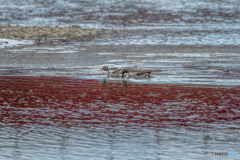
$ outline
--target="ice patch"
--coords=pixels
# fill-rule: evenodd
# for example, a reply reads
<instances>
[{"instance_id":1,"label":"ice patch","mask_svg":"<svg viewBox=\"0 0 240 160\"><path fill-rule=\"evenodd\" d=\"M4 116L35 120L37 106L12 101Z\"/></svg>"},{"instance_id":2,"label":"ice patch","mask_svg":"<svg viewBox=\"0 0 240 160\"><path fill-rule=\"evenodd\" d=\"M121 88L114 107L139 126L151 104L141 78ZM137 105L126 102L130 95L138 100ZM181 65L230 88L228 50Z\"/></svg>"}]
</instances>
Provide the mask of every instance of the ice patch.
<instances>
[{"instance_id":1,"label":"ice patch","mask_svg":"<svg viewBox=\"0 0 240 160\"><path fill-rule=\"evenodd\" d=\"M122 62L127 60L109 60L106 62Z\"/></svg>"},{"instance_id":2,"label":"ice patch","mask_svg":"<svg viewBox=\"0 0 240 160\"><path fill-rule=\"evenodd\" d=\"M194 61L186 61L182 60L184 61L169 59L158 59L154 60L143 60L140 62L158 62L171 63L190 63Z\"/></svg>"},{"instance_id":3,"label":"ice patch","mask_svg":"<svg viewBox=\"0 0 240 160\"><path fill-rule=\"evenodd\" d=\"M111 55L116 53L96 53L99 55Z\"/></svg>"},{"instance_id":4,"label":"ice patch","mask_svg":"<svg viewBox=\"0 0 240 160\"><path fill-rule=\"evenodd\" d=\"M33 41L25 40L22 41L18 40L5 39L1 39L0 37L0 48L11 47L21 45L29 45L33 44Z\"/></svg>"},{"instance_id":5,"label":"ice patch","mask_svg":"<svg viewBox=\"0 0 240 160\"><path fill-rule=\"evenodd\" d=\"M23 53L30 52L34 52L38 54L39 53L75 53L79 51L72 47L47 47L49 48L45 47L26 47L28 48L17 49L13 49L7 50L13 53L19 53L19 52Z\"/></svg>"},{"instance_id":6,"label":"ice patch","mask_svg":"<svg viewBox=\"0 0 240 160\"><path fill-rule=\"evenodd\" d=\"M149 56L153 57L154 56L170 56L182 58L202 58L200 57L205 58L215 57L230 56L240 56L240 54L238 53L149 53L144 55L151 57Z\"/></svg>"},{"instance_id":7,"label":"ice patch","mask_svg":"<svg viewBox=\"0 0 240 160\"><path fill-rule=\"evenodd\" d=\"M151 57L155 55L127 55L129 56L125 56L128 57Z\"/></svg>"}]
</instances>

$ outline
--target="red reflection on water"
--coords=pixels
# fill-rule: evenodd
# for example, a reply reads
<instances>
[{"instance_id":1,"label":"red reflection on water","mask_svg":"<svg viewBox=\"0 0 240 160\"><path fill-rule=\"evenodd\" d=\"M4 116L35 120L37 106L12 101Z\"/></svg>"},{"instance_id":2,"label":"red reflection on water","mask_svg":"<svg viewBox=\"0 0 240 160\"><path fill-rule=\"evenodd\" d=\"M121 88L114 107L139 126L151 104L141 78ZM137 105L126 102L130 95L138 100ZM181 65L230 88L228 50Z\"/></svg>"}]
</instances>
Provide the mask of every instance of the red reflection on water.
<instances>
[{"instance_id":1,"label":"red reflection on water","mask_svg":"<svg viewBox=\"0 0 240 160\"><path fill-rule=\"evenodd\" d=\"M160 84L149 84L121 83L111 82L107 84L96 80L88 80L74 79L63 77L9 77L0 77L0 125L23 124L32 124L55 125L74 126L83 124L100 125L112 125L137 126L160 127L168 125L185 125L196 126L206 123L215 123L240 124L240 96L240 87L233 87L229 88L223 87L174 85Z\"/></svg>"}]
</instances>

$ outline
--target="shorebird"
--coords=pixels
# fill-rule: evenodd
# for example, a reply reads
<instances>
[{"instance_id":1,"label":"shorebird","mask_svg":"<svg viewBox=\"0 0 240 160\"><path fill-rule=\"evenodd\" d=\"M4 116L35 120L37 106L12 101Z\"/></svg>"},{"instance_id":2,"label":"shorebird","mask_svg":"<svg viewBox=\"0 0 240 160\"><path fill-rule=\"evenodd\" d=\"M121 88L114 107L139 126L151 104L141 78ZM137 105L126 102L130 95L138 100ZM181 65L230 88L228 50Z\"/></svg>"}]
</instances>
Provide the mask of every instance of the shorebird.
<instances>
[{"instance_id":1,"label":"shorebird","mask_svg":"<svg viewBox=\"0 0 240 160\"><path fill-rule=\"evenodd\" d=\"M109 68L107 66L103 66L102 70L105 70L106 72L106 74L107 78L112 77L124 77L125 76L123 72L122 73L122 69L120 69L113 71L110 73Z\"/></svg>"},{"instance_id":2,"label":"shorebird","mask_svg":"<svg viewBox=\"0 0 240 160\"><path fill-rule=\"evenodd\" d=\"M151 76L150 77L151 72L138 72L131 75L130 74L128 69L127 68L123 68L122 70L122 74L125 74L126 73L126 78L129 78L127 79L132 78L150 78ZM123 76L124 78L125 76L125 75Z\"/></svg>"}]
</instances>

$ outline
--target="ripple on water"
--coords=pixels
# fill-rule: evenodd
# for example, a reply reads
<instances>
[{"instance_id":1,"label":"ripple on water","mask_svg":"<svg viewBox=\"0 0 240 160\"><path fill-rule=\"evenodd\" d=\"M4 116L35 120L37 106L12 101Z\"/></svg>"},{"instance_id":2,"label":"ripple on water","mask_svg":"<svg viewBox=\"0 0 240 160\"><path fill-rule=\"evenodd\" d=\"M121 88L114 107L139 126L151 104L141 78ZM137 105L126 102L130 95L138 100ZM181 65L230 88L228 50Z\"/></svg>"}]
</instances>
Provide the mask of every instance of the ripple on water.
<instances>
[{"instance_id":1,"label":"ripple on water","mask_svg":"<svg viewBox=\"0 0 240 160\"><path fill-rule=\"evenodd\" d=\"M0 146L1 148L0 157L4 159L60 159L78 159L79 157L87 159L97 157L101 159L150 159L162 158L167 159L178 158L180 155L186 159L192 159L196 157L209 158L211 151L237 152L239 147L238 140L240 119L239 114L240 98L239 100L240 87L203 86L158 84L139 84L129 83L125 81L121 82L113 82L93 80L85 80L62 77L26 77L2 76L0 79L0 107L1 111L0 124Z\"/></svg>"},{"instance_id":2,"label":"ripple on water","mask_svg":"<svg viewBox=\"0 0 240 160\"><path fill-rule=\"evenodd\" d=\"M115 45L119 44L124 45L166 45L209 46L237 46L240 44L239 35L239 14L238 10L239 0L213 1L199 0L197 4L194 0L181 0L173 1L158 0L144 1L128 0L124 1L114 0L110 2L106 0L102 0L94 2L71 0L47 1L27 0L17 3L13 0L3 1L0 7L1 21L4 24L21 25L26 26L30 25L35 26L66 26L77 25L84 28L103 28L126 29L132 30L123 35L116 36L106 35L100 36L100 38L80 38L76 42L76 38L72 38L74 44L106 45L110 44Z\"/></svg>"},{"instance_id":3,"label":"ripple on water","mask_svg":"<svg viewBox=\"0 0 240 160\"><path fill-rule=\"evenodd\" d=\"M232 56L238 59L239 53L219 53L203 54L193 53L187 54L175 53L163 54L159 53L145 54L139 55L129 55L135 58L142 57L146 58L151 57L158 60L138 62L139 66L144 67L171 68L159 76L159 73L153 79L140 84L138 80L102 80L103 76L87 75L88 79L79 79L84 72L79 71L74 63L75 58L68 57L70 65L63 60L52 64L46 68L41 68L43 64L35 63L26 65L29 59L15 59L14 64L1 62L6 68L0 69L0 159L30 159L88 159L184 159L210 159L210 151L229 152L239 152L240 96L238 62L228 59L228 64L224 64L224 56ZM0 20L2 24L10 23L12 25L62 26L77 25L88 28L103 28L128 29L128 31L109 35L92 36L87 38L77 37L69 38L67 42L64 47L49 47L56 45L63 45L62 41L52 40L42 44L45 48L31 48L27 50L13 51L17 55L34 52L42 54L49 53L53 55L58 54L70 55L76 53L76 48L66 48L65 46L78 45L127 45L190 46L200 47L205 46L238 46L240 42L239 37L239 0L212 1L178 0L174 1L158 0L129 0L123 1L115 0L86 1L68 0L48 1L28 0L22 1L6 0L1 2L0 9ZM168 61L156 57L165 55L180 58L202 58L195 65L189 64L192 59L183 59L177 62L172 60ZM40 75L49 75L49 73L63 73L64 77L49 77ZM203 58L221 57L222 61L208 60ZM109 60L114 67L122 67L118 62ZM95 55L116 55L110 52L98 53ZM96 74L96 70L87 68L87 72ZM0 46L8 44L4 41ZM231 157L231 159L239 159L239 157ZM65 73L72 77L66 77Z\"/></svg>"}]
</instances>

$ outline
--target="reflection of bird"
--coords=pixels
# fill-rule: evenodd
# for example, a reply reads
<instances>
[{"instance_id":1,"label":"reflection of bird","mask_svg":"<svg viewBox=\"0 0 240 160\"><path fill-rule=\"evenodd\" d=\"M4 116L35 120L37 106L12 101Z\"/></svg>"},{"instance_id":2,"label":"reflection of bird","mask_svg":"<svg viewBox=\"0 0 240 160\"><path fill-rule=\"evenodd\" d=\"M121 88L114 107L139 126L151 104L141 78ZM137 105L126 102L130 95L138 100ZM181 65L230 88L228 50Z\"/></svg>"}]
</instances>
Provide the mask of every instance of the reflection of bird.
<instances>
[{"instance_id":1,"label":"reflection of bird","mask_svg":"<svg viewBox=\"0 0 240 160\"><path fill-rule=\"evenodd\" d=\"M128 85L128 81L127 80L123 80L122 83L122 87L127 87Z\"/></svg>"},{"instance_id":2,"label":"reflection of bird","mask_svg":"<svg viewBox=\"0 0 240 160\"><path fill-rule=\"evenodd\" d=\"M125 74L126 72L126 76L129 80L130 76L132 78L150 78L151 77L150 74L152 72L138 72L131 75L130 74L128 69L127 68L123 68L125 69L122 69L122 73Z\"/></svg>"},{"instance_id":3,"label":"reflection of bird","mask_svg":"<svg viewBox=\"0 0 240 160\"><path fill-rule=\"evenodd\" d=\"M105 85L109 84L108 83L108 80L106 79L105 79L101 82Z\"/></svg>"},{"instance_id":4,"label":"reflection of bird","mask_svg":"<svg viewBox=\"0 0 240 160\"><path fill-rule=\"evenodd\" d=\"M107 78L112 77L124 77L124 72L123 74L122 69L117 70L113 71L110 73L109 68L106 66L105 66L101 69L106 71Z\"/></svg>"}]
</instances>

